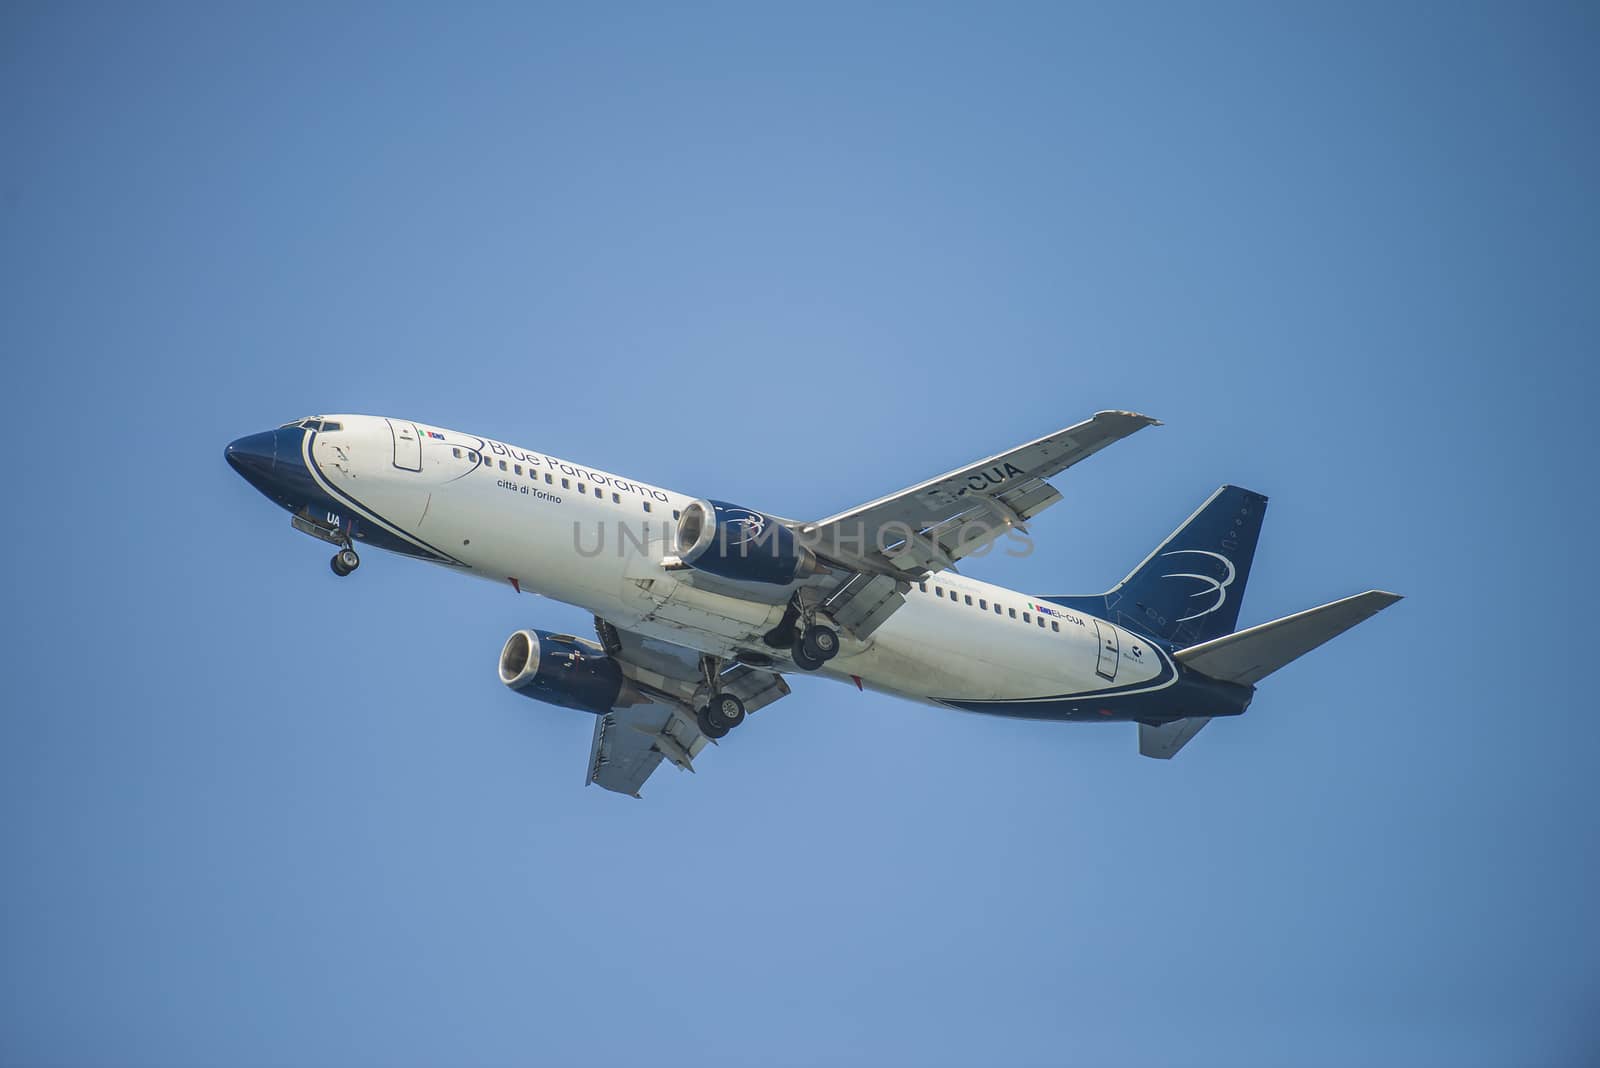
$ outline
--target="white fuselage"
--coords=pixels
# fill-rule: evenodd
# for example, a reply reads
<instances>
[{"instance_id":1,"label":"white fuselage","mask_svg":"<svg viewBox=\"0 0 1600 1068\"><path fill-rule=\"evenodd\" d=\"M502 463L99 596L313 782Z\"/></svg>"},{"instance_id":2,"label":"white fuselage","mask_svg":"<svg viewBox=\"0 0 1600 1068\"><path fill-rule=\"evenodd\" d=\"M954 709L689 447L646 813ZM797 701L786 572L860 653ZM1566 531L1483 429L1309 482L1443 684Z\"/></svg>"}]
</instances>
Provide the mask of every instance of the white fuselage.
<instances>
[{"instance_id":1,"label":"white fuselage","mask_svg":"<svg viewBox=\"0 0 1600 1068\"><path fill-rule=\"evenodd\" d=\"M667 569L661 561L672 552L675 516L696 498L482 437L414 422L362 416L330 416L342 429L305 435L305 465L331 498L346 500L360 523L453 558L455 565L484 578L585 609L626 629L726 658L748 649L778 655L760 641L781 619L785 605L709 590L695 584L696 571ZM1033 596L945 571L910 589L905 604L863 642L844 634L841 652L817 673L928 702L1035 700L1094 694L1114 687L1123 693L1169 686L1173 673L1166 652L1143 637L1092 616L1041 602Z\"/></svg>"}]
</instances>

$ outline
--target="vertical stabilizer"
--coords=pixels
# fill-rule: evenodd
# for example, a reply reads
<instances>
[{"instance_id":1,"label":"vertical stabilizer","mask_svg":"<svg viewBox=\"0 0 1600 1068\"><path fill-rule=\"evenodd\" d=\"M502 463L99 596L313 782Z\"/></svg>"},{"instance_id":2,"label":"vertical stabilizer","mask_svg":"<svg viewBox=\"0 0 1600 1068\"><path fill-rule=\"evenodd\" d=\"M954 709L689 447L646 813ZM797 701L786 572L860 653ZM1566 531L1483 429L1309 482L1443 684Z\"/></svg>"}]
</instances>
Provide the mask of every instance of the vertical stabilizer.
<instances>
[{"instance_id":1,"label":"vertical stabilizer","mask_svg":"<svg viewBox=\"0 0 1600 1068\"><path fill-rule=\"evenodd\" d=\"M1268 500L1263 494L1225 484L1209 498L1126 577L1105 595L1047 598L1147 632L1180 647L1203 642L1232 632L1236 624Z\"/></svg>"}]
</instances>

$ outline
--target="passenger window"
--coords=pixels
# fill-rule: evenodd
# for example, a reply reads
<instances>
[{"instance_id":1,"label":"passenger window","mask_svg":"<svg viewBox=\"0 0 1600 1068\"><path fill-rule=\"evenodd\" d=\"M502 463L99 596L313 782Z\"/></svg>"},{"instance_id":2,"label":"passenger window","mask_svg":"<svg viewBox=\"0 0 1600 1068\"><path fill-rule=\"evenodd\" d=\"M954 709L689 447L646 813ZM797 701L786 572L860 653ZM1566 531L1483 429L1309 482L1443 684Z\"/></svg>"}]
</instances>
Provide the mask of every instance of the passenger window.
<instances>
[{"instance_id":1,"label":"passenger window","mask_svg":"<svg viewBox=\"0 0 1600 1068\"><path fill-rule=\"evenodd\" d=\"M620 504L620 495L614 492L612 495L612 502L615 504Z\"/></svg>"},{"instance_id":2,"label":"passenger window","mask_svg":"<svg viewBox=\"0 0 1600 1068\"><path fill-rule=\"evenodd\" d=\"M1022 621L1025 623L1031 622L1030 616L1028 612L1024 612L1022 615Z\"/></svg>"},{"instance_id":3,"label":"passenger window","mask_svg":"<svg viewBox=\"0 0 1600 1068\"><path fill-rule=\"evenodd\" d=\"M973 599L971 595L966 595L964 599L967 606L973 605Z\"/></svg>"},{"instance_id":4,"label":"passenger window","mask_svg":"<svg viewBox=\"0 0 1600 1068\"><path fill-rule=\"evenodd\" d=\"M586 495L587 491L587 485L581 482L577 484L577 491L579 495Z\"/></svg>"},{"instance_id":5,"label":"passenger window","mask_svg":"<svg viewBox=\"0 0 1600 1068\"><path fill-rule=\"evenodd\" d=\"M570 480L564 477L561 481L562 489L570 489Z\"/></svg>"},{"instance_id":6,"label":"passenger window","mask_svg":"<svg viewBox=\"0 0 1600 1068\"><path fill-rule=\"evenodd\" d=\"M1012 609L1008 609L1009 617L1013 619L1017 618L1017 612L1013 607Z\"/></svg>"},{"instance_id":7,"label":"passenger window","mask_svg":"<svg viewBox=\"0 0 1600 1068\"><path fill-rule=\"evenodd\" d=\"M995 614L999 615L1003 614L1001 605L997 603L994 606L994 610Z\"/></svg>"},{"instance_id":8,"label":"passenger window","mask_svg":"<svg viewBox=\"0 0 1600 1068\"><path fill-rule=\"evenodd\" d=\"M508 469L506 460L500 460L498 466L501 471L505 471Z\"/></svg>"},{"instance_id":9,"label":"passenger window","mask_svg":"<svg viewBox=\"0 0 1600 1068\"><path fill-rule=\"evenodd\" d=\"M453 456L456 458L461 458L462 452L458 446L452 449Z\"/></svg>"},{"instance_id":10,"label":"passenger window","mask_svg":"<svg viewBox=\"0 0 1600 1068\"><path fill-rule=\"evenodd\" d=\"M924 580L918 583L920 592L927 593L927 584Z\"/></svg>"},{"instance_id":11,"label":"passenger window","mask_svg":"<svg viewBox=\"0 0 1600 1068\"><path fill-rule=\"evenodd\" d=\"M672 512L673 519L678 520L680 516L680 511L675 508Z\"/></svg>"},{"instance_id":12,"label":"passenger window","mask_svg":"<svg viewBox=\"0 0 1600 1068\"><path fill-rule=\"evenodd\" d=\"M987 610L988 606L985 599L980 599L978 605L981 610Z\"/></svg>"},{"instance_id":13,"label":"passenger window","mask_svg":"<svg viewBox=\"0 0 1600 1068\"><path fill-rule=\"evenodd\" d=\"M1038 626L1042 629L1045 625L1045 619L1043 616L1039 616L1036 621Z\"/></svg>"},{"instance_id":14,"label":"passenger window","mask_svg":"<svg viewBox=\"0 0 1600 1068\"><path fill-rule=\"evenodd\" d=\"M603 490L599 487L594 487L594 494L597 499L603 499Z\"/></svg>"},{"instance_id":15,"label":"passenger window","mask_svg":"<svg viewBox=\"0 0 1600 1068\"><path fill-rule=\"evenodd\" d=\"M493 467L493 459L487 455L482 455L482 461L485 467Z\"/></svg>"},{"instance_id":16,"label":"passenger window","mask_svg":"<svg viewBox=\"0 0 1600 1068\"><path fill-rule=\"evenodd\" d=\"M942 598L944 595L944 590L941 586L935 585L935 596Z\"/></svg>"},{"instance_id":17,"label":"passenger window","mask_svg":"<svg viewBox=\"0 0 1600 1068\"><path fill-rule=\"evenodd\" d=\"M1052 620L1050 625L1053 632L1059 632L1060 628L1058 621Z\"/></svg>"},{"instance_id":18,"label":"passenger window","mask_svg":"<svg viewBox=\"0 0 1600 1068\"><path fill-rule=\"evenodd\" d=\"M642 503L643 511L647 513L651 512L651 506L650 502L646 501Z\"/></svg>"},{"instance_id":19,"label":"passenger window","mask_svg":"<svg viewBox=\"0 0 1600 1068\"><path fill-rule=\"evenodd\" d=\"M479 460L478 454L474 452L469 452L468 455L469 460L474 464L477 464Z\"/></svg>"},{"instance_id":20,"label":"passenger window","mask_svg":"<svg viewBox=\"0 0 1600 1068\"><path fill-rule=\"evenodd\" d=\"M521 476L523 473L522 466L519 464L514 464L513 467L514 472L517 476Z\"/></svg>"},{"instance_id":21,"label":"passenger window","mask_svg":"<svg viewBox=\"0 0 1600 1068\"><path fill-rule=\"evenodd\" d=\"M547 472L544 476L545 482L548 484L553 484L553 476Z\"/></svg>"}]
</instances>

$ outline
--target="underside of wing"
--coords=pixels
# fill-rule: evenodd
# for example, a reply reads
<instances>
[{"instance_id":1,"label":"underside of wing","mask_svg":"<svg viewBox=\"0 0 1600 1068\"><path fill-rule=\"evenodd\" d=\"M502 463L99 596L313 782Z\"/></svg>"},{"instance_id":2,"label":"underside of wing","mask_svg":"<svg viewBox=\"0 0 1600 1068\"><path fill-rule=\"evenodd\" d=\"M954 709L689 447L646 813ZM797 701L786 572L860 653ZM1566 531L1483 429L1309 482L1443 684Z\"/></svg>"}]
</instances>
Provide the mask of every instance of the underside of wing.
<instances>
[{"instance_id":1,"label":"underside of wing","mask_svg":"<svg viewBox=\"0 0 1600 1068\"><path fill-rule=\"evenodd\" d=\"M678 766L693 771L692 758L707 742L690 721L686 726L676 723L670 714L656 705L618 709L598 716L594 730L585 784L596 784L607 790L638 797L645 782L670 752Z\"/></svg>"},{"instance_id":2,"label":"underside of wing","mask_svg":"<svg viewBox=\"0 0 1600 1068\"><path fill-rule=\"evenodd\" d=\"M605 654L617 662L630 684L648 701L614 709L597 717L585 783L637 797L644 783L664 759L685 771L694 771L693 760L711 742L696 720L695 708L706 700L710 689L701 665L701 654L690 648L624 630L597 617L596 630ZM759 710L791 692L779 674L739 665L716 675L718 691L739 697L747 714Z\"/></svg>"}]
</instances>

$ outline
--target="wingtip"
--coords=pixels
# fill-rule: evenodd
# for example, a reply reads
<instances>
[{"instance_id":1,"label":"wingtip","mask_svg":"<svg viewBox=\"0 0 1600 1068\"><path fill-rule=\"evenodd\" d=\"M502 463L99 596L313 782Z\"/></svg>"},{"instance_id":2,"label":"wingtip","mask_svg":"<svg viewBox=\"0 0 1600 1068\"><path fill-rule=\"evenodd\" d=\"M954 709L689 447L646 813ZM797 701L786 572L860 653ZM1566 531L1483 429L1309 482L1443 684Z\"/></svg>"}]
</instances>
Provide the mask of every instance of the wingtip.
<instances>
[{"instance_id":1,"label":"wingtip","mask_svg":"<svg viewBox=\"0 0 1600 1068\"><path fill-rule=\"evenodd\" d=\"M1161 420L1141 413L1129 410L1104 410L1095 413L1095 417L1111 417L1126 418L1139 421L1148 426L1159 426L1164 425Z\"/></svg>"}]
</instances>

